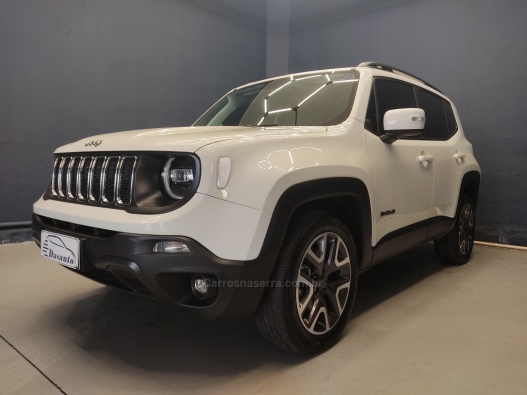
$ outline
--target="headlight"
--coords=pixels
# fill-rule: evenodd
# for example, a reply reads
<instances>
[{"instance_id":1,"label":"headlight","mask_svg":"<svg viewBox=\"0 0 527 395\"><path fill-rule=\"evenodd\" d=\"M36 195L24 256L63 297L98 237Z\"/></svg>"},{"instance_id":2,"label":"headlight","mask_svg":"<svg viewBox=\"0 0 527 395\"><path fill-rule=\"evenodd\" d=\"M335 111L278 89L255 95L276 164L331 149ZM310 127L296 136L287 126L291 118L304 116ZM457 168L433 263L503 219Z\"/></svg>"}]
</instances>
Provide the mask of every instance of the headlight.
<instances>
[{"instance_id":1,"label":"headlight","mask_svg":"<svg viewBox=\"0 0 527 395\"><path fill-rule=\"evenodd\" d=\"M176 157L170 158L165 163L162 173L162 178L165 191L170 198L177 200L181 200L187 195L192 188L195 176L195 163L189 156L180 156Z\"/></svg>"}]
</instances>

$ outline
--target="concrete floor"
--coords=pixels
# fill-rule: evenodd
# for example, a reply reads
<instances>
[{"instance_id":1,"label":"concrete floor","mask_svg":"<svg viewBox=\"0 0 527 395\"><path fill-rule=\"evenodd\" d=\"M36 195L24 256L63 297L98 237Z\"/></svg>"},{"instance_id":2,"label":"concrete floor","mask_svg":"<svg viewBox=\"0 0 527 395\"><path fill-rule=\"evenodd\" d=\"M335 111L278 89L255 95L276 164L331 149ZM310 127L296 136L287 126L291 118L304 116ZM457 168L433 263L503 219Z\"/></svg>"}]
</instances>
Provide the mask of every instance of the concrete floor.
<instances>
[{"instance_id":1,"label":"concrete floor","mask_svg":"<svg viewBox=\"0 0 527 395\"><path fill-rule=\"evenodd\" d=\"M141 298L101 286L40 258L37 247L29 243L0 246L0 394L172 394L176 393L235 394L279 393L384 394L527 394L527 252L476 247L471 262L461 267L441 267L430 243L380 265L361 276L354 315L339 343L325 354L313 357L298 356L281 351L262 339L251 320L205 322L190 319L172 310Z\"/></svg>"}]
</instances>

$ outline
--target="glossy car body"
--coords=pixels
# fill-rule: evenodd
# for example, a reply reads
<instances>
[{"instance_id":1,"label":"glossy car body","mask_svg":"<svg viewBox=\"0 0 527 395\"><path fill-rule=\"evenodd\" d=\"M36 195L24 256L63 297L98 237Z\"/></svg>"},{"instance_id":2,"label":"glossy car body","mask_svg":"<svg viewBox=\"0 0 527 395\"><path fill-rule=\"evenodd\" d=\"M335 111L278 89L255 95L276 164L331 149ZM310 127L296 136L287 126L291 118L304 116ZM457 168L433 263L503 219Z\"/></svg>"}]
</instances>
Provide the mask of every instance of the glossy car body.
<instances>
[{"instance_id":1,"label":"glossy car body","mask_svg":"<svg viewBox=\"0 0 527 395\"><path fill-rule=\"evenodd\" d=\"M354 103L344 122L328 126L201 126L141 130L93 136L55 150L55 157L131 155L141 158L144 154L191 153L199 160L199 178L195 192L186 203L172 210L152 210L139 213L51 196L50 190L34 204L34 237L38 244L42 229L77 237L81 240L84 268L79 273L98 281L185 308L207 318L251 315L257 307L266 287L220 287L212 300L206 302L193 297L189 284L195 274L206 274L220 280L255 282L269 280L286 231L294 214L307 207L328 209L340 216L349 228L357 247L361 272L385 259L426 241L442 237L452 229L460 196L467 193L477 202L480 178L480 168L473 154L472 146L465 137L456 108L448 98L422 81L406 74L367 65L361 67L327 70L283 76L284 81L315 75L327 76L328 82L334 72L349 72L356 76ZM410 86L416 98L415 107L419 107L419 98L427 93L452 109L453 119L445 121L451 133L440 138L398 139L390 145L382 141L381 89L385 80ZM162 240L179 240L190 246L191 254L179 255L152 252L153 245ZM223 157L231 158L232 167L226 188L218 188L218 160ZM376 109L375 128L368 121L368 111ZM372 108L371 96L377 94Z\"/></svg>"}]
</instances>

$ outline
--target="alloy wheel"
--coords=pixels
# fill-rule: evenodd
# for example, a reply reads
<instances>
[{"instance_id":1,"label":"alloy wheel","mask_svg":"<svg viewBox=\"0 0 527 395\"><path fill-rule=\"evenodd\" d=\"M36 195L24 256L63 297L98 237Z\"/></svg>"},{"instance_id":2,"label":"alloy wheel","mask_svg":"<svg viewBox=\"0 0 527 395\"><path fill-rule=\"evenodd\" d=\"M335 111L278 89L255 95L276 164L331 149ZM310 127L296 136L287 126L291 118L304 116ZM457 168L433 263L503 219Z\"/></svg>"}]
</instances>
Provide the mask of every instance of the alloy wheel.
<instances>
[{"instance_id":1,"label":"alloy wheel","mask_svg":"<svg viewBox=\"0 0 527 395\"><path fill-rule=\"evenodd\" d=\"M466 203L463 207L460 213L459 228L459 245L461 253L465 255L469 252L472 247L473 242L474 238L474 215L472 207L470 204Z\"/></svg>"},{"instance_id":2,"label":"alloy wheel","mask_svg":"<svg viewBox=\"0 0 527 395\"><path fill-rule=\"evenodd\" d=\"M350 292L351 272L351 265L349 252L342 238L331 232L326 232L315 237L310 243L303 256L297 276L296 293L296 309L303 326L310 333L316 335L322 335L328 332L336 325L343 313Z\"/></svg>"}]
</instances>

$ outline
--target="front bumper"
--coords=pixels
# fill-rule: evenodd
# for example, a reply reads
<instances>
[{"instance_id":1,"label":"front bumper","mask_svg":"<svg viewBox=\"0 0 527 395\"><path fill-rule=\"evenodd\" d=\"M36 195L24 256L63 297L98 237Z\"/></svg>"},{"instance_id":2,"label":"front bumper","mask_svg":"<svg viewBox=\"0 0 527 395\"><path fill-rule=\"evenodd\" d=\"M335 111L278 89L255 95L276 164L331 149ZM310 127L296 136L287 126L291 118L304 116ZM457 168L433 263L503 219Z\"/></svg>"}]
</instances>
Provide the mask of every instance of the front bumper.
<instances>
[{"instance_id":1,"label":"front bumper","mask_svg":"<svg viewBox=\"0 0 527 395\"><path fill-rule=\"evenodd\" d=\"M263 250L254 261L237 261L218 258L194 239L181 236L162 236L130 234L77 225L33 214L33 238L39 246L42 229L78 238L81 242L81 269L73 271L103 284L157 300L170 305L176 306L207 319L230 317L248 317L255 311L265 290L265 283L270 277L278 251L274 250ZM196 274L212 276L219 282L215 298L205 301L195 297L191 289L191 279ZM153 253L152 248L156 243L164 240L178 240L188 245L192 252L187 254Z\"/></svg>"}]
</instances>

